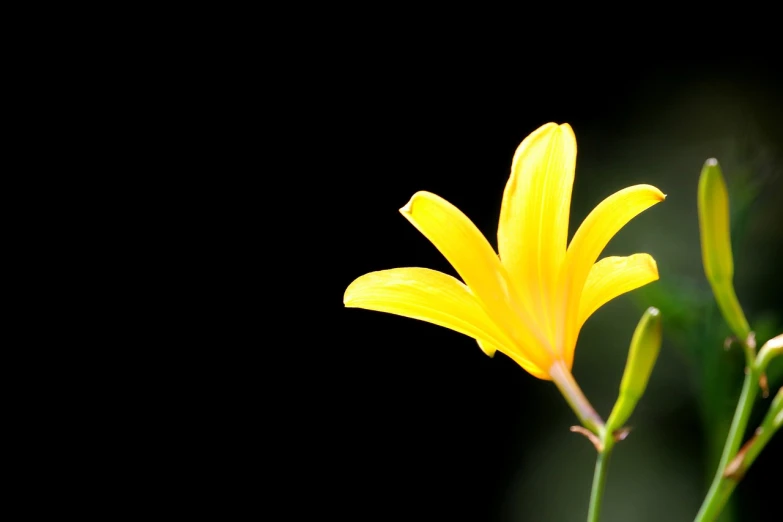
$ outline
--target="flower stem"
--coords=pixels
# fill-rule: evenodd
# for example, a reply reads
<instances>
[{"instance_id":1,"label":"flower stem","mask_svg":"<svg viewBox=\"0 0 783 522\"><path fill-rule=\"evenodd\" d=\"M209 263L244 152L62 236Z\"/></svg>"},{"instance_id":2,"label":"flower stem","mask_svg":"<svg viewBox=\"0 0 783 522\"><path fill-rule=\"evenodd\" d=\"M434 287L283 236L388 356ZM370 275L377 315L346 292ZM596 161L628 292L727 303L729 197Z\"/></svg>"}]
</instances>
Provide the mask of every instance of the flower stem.
<instances>
[{"instance_id":1,"label":"flower stem","mask_svg":"<svg viewBox=\"0 0 783 522\"><path fill-rule=\"evenodd\" d=\"M598 522L599 513L607 474L609 457L615 442L614 434L607 430L604 422L591 405L567 368L559 361L550 368L549 373L556 385L588 432L573 427L571 431L579 431L587 436L594 444L598 452L590 500L588 515L588 522Z\"/></svg>"},{"instance_id":2,"label":"flower stem","mask_svg":"<svg viewBox=\"0 0 783 522\"><path fill-rule=\"evenodd\" d=\"M727 480L720 490L721 499L717 502L720 506L724 505L739 482L777 430L783 425L783 400L779 400L777 404L773 404L763 422L756 430L753 437L745 444L729 465L724 474ZM778 397L783 399L783 387L778 393Z\"/></svg>"},{"instance_id":3,"label":"flower stem","mask_svg":"<svg viewBox=\"0 0 783 522\"><path fill-rule=\"evenodd\" d=\"M605 423L591 405L567 368L562 363L557 362L550 368L549 372L554 382L581 422L585 427L600 437L604 436L603 435Z\"/></svg>"},{"instance_id":4,"label":"flower stem","mask_svg":"<svg viewBox=\"0 0 783 522\"><path fill-rule=\"evenodd\" d=\"M728 498L728 493L734 488L728 483L735 482L724 477L724 473L731 460L736 454L742 441L756 395L759 389L758 385L759 373L751 363L748 367L743 386L718 467L707 495L696 517L694 522L711 522L717 518Z\"/></svg>"},{"instance_id":5,"label":"flower stem","mask_svg":"<svg viewBox=\"0 0 783 522\"><path fill-rule=\"evenodd\" d=\"M609 459L614 443L613 435L609 434L603 438L603 449L598 454L594 473L587 522L597 522L599 519L600 508L606 480Z\"/></svg>"}]
</instances>

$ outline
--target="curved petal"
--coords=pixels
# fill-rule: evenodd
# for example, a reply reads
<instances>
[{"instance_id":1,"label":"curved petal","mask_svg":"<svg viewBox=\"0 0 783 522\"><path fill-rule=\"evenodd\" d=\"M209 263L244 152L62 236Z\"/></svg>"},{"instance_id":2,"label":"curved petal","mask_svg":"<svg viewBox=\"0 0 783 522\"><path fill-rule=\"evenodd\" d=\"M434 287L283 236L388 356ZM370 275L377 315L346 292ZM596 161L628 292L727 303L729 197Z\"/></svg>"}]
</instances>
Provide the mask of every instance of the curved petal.
<instances>
[{"instance_id":1,"label":"curved petal","mask_svg":"<svg viewBox=\"0 0 783 522\"><path fill-rule=\"evenodd\" d=\"M456 279L440 272L423 268L398 268L365 274L350 284L344 295L344 306L385 312L428 322L451 329L474 338L488 346L513 356L527 371L541 373L538 367L515 352L512 341L505 334L488 316L477 299L466 286Z\"/></svg>"},{"instance_id":2,"label":"curved petal","mask_svg":"<svg viewBox=\"0 0 783 522\"><path fill-rule=\"evenodd\" d=\"M594 264L588 275L580 300L577 325L579 329L590 316L599 308L609 301L618 296L659 279L656 261L649 254L636 254L628 257L607 257Z\"/></svg>"},{"instance_id":3,"label":"curved petal","mask_svg":"<svg viewBox=\"0 0 783 522\"><path fill-rule=\"evenodd\" d=\"M636 185L619 191L602 201L585 219L575 234L567 250L566 260L561 273L562 308L559 312L565 315L565 332L557 331L558 336L564 335L564 339L558 339L557 345L563 350L562 355L570 368L577 336L579 331L578 316L582 290L591 268L611 238L627 223L634 217L651 206L664 200L666 196L658 189L649 185Z\"/></svg>"},{"instance_id":4,"label":"curved petal","mask_svg":"<svg viewBox=\"0 0 783 522\"><path fill-rule=\"evenodd\" d=\"M486 239L476 227L461 211L445 200L434 194L422 191L416 193L400 211L448 260L481 303L494 322L510 336L517 346L522 346L541 367L548 367L547 363L551 364L551 355L543 347L543 339L537 337L528 316L514 308L519 301L513 295L513 289L507 281L507 275L498 257Z\"/></svg>"},{"instance_id":5,"label":"curved petal","mask_svg":"<svg viewBox=\"0 0 783 522\"><path fill-rule=\"evenodd\" d=\"M545 372L527 360L520 356L515 352L503 352L530 374L535 377L544 380L552 380L548 373ZM489 356L493 357L497 350L491 345L481 340L477 340L480 349Z\"/></svg>"},{"instance_id":6,"label":"curved petal","mask_svg":"<svg viewBox=\"0 0 783 522\"><path fill-rule=\"evenodd\" d=\"M566 255L569 213L576 158L576 142L571 126L548 123L532 133L520 144L513 158L511 174L504 192L498 231L498 246L501 259L519 294L528 313L534 314L550 342L554 343L556 290L558 275Z\"/></svg>"}]
</instances>

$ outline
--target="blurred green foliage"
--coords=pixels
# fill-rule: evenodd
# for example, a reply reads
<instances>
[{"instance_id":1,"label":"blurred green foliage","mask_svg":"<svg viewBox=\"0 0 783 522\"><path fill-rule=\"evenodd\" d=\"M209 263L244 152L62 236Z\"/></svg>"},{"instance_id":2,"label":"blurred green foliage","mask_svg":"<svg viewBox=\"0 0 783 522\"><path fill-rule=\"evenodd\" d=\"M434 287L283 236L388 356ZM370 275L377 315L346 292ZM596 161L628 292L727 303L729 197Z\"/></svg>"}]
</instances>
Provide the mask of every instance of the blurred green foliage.
<instances>
[{"instance_id":1,"label":"blurred green foliage","mask_svg":"<svg viewBox=\"0 0 783 522\"><path fill-rule=\"evenodd\" d=\"M662 311L665 335L685 354L694 373L701 415L708 451L706 477L711 478L718 464L733 415L744 374L745 358L740 344L736 342L711 292L695 289L692 281L687 278L679 279L675 276L641 289L633 297L639 307L653 305ZM752 217L753 203L762 186L759 182L753 182L750 172L746 171L735 179L730 195L732 251L742 249L742 237ZM758 346L783 331L782 319L773 313L763 313L750 318L750 327L755 334ZM783 384L783 361L775 360L770 365L767 373L770 389L775 390ZM720 519L724 522L737 519L733 509L728 505ZM735 271L752 270L752 267L735 266ZM751 422L749 432L756 426Z\"/></svg>"}]
</instances>

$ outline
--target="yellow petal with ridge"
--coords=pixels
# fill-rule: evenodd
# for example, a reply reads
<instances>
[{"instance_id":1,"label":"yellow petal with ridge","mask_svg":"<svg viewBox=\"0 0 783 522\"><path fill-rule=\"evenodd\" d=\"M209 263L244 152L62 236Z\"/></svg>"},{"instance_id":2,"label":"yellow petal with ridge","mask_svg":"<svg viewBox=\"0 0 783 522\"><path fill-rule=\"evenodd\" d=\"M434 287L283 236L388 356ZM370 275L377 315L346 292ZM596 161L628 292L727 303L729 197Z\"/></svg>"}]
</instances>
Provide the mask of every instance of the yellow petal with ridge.
<instances>
[{"instance_id":1,"label":"yellow petal with ridge","mask_svg":"<svg viewBox=\"0 0 783 522\"><path fill-rule=\"evenodd\" d=\"M634 217L651 206L664 200L665 196L660 190L650 185L636 185L619 191L602 201L587 217L581 224L570 243L567 251L566 258L560 277L561 307L559 311L564 317L565 330L556 332L559 337L557 344L563 351L562 356L570 370L573 360L573 354L579 330L578 317L582 292L589 273L598 257L614 235Z\"/></svg>"},{"instance_id":2,"label":"yellow petal with ridge","mask_svg":"<svg viewBox=\"0 0 783 522\"><path fill-rule=\"evenodd\" d=\"M649 254L636 254L628 257L607 257L595 263L589 273L582 294L579 309L578 329L599 308L616 297L645 285L658 279L657 263Z\"/></svg>"},{"instance_id":3,"label":"yellow petal with ridge","mask_svg":"<svg viewBox=\"0 0 783 522\"><path fill-rule=\"evenodd\" d=\"M477 228L461 211L444 199L434 194L422 191L415 194L401 212L447 259L481 303L489 316L510 337L520 354L542 368L547 368L552 360L549 344L542 336L538 335L539 331L528 315L517 309L520 300L515 296L515 291L509 280L505 269L484 235Z\"/></svg>"},{"instance_id":4,"label":"yellow petal with ridge","mask_svg":"<svg viewBox=\"0 0 783 522\"><path fill-rule=\"evenodd\" d=\"M481 304L468 287L450 275L424 268L398 268L365 274L350 284L344 295L344 306L384 312L424 321L448 328L478 340L482 349L489 354L489 350L499 350L508 355L530 373L539 376L542 372L539 367L517 352L512 342L487 314Z\"/></svg>"},{"instance_id":5,"label":"yellow petal with ridge","mask_svg":"<svg viewBox=\"0 0 783 522\"><path fill-rule=\"evenodd\" d=\"M569 214L576 159L576 142L571 126L548 123L530 134L517 149L512 162L511 174L504 192L498 230L498 246L501 260L514 284L526 312L532 316L551 346L554 344L555 319L558 275L566 255Z\"/></svg>"}]
</instances>

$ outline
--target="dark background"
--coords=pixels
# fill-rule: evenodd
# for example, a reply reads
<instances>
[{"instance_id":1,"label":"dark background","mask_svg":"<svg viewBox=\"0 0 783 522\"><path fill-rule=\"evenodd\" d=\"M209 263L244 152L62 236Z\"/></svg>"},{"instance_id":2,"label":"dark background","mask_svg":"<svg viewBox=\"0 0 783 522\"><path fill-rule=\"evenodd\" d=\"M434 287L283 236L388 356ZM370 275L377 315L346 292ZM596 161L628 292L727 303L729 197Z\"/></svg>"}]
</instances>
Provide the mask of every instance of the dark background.
<instances>
[{"instance_id":1,"label":"dark background","mask_svg":"<svg viewBox=\"0 0 783 522\"><path fill-rule=\"evenodd\" d=\"M501 354L488 359L472 339L430 324L375 312L341 308L342 293L352 280L368 271L418 265L456 275L436 249L397 212L415 191L428 190L448 199L474 221L494 246L501 197L516 146L527 134L548 121L571 123L577 138L578 152L570 234L594 206L616 190L641 182L656 185L668 199L635 218L613 239L603 255L651 254L658 262L661 281L609 303L586 322L577 345L574 375L597 410L606 418L615 400L631 334L645 306L653 304L663 309L666 339L647 392L631 419L632 435L616 447L609 471L602 521L692 520L707 489L742 380L742 358L736 350L723 351L722 340L729 334L714 305L701 265L696 204L697 177L707 157L720 160L731 196L737 294L761 342L783 331L783 204L783 89L772 62L753 56L674 62L602 64L585 54L543 64L529 62L524 54L503 61L467 48L456 54L430 46L422 50L375 50L367 60L348 60L349 68L332 71L337 80L319 102L327 108L323 129L330 146L321 161L308 167L329 183L330 250L318 254L328 261L328 310L333 313L329 341L316 358L324 361L324 397L315 397L319 440L326 441L324 469L312 480L329 493L328 505L350 519L534 521L585 520L596 452L587 441L567 429L577 421L553 384L535 379ZM783 453L783 436L777 435L735 492L735 503L724 520L767 521L775 511ZM759 401L749 428L756 426L770 401Z\"/></svg>"}]
</instances>

